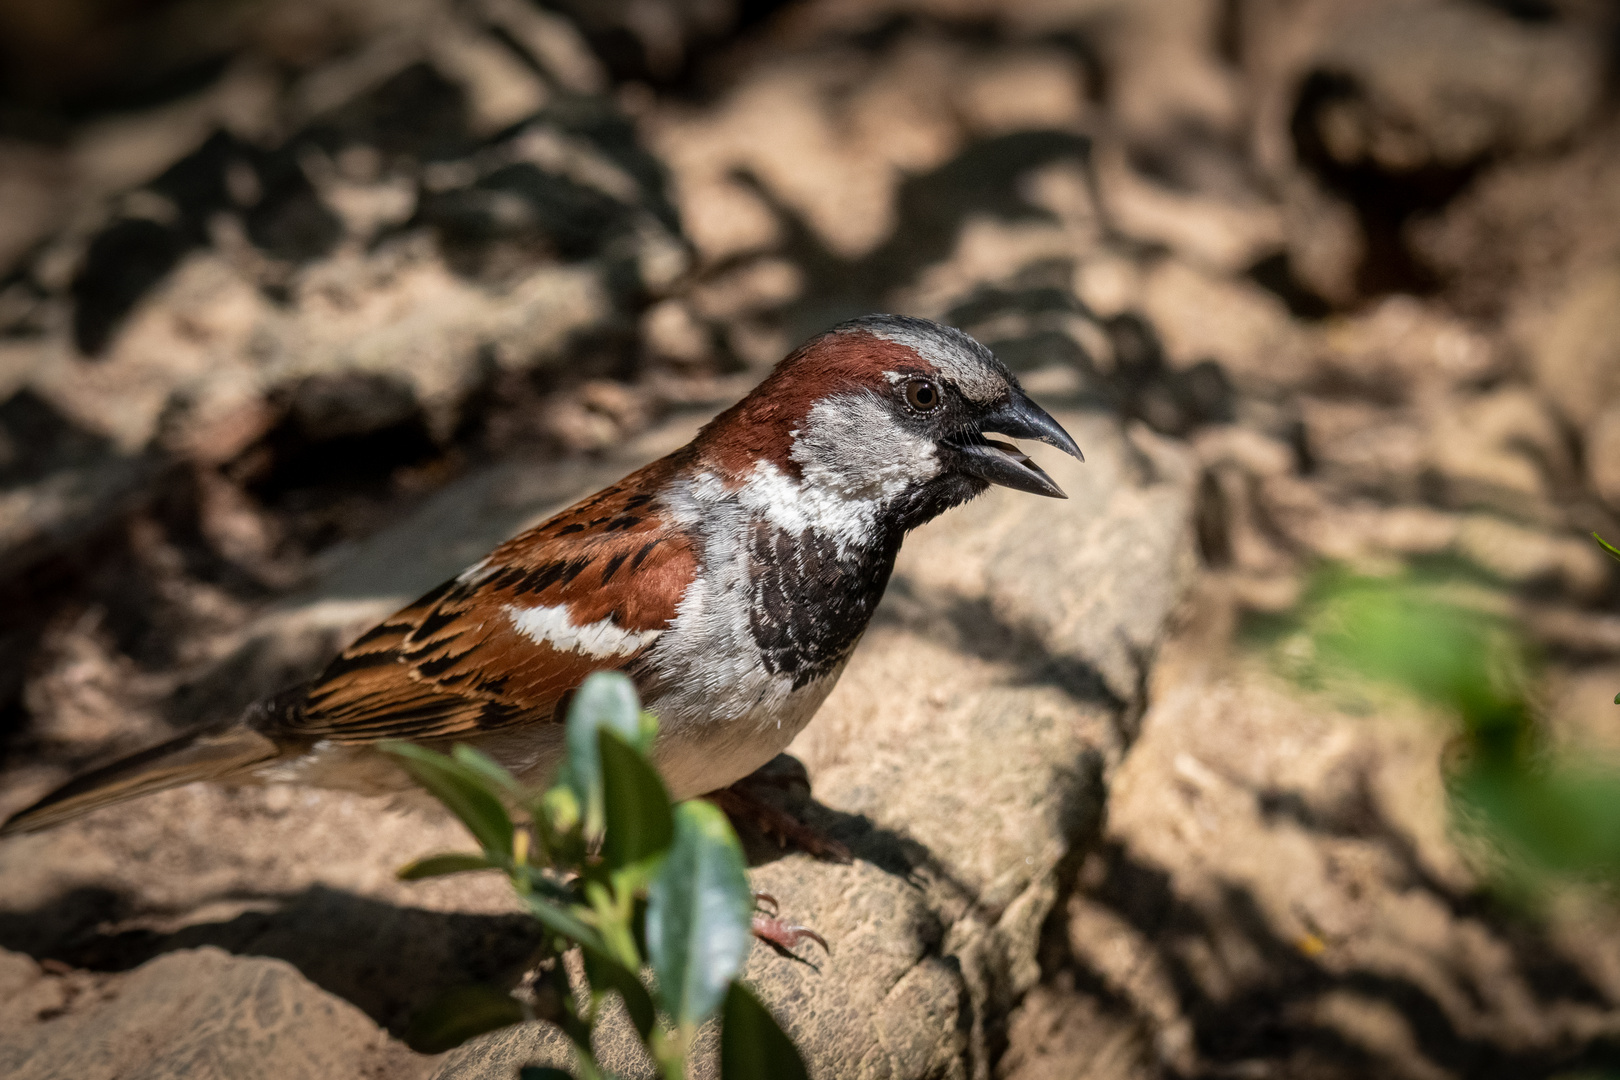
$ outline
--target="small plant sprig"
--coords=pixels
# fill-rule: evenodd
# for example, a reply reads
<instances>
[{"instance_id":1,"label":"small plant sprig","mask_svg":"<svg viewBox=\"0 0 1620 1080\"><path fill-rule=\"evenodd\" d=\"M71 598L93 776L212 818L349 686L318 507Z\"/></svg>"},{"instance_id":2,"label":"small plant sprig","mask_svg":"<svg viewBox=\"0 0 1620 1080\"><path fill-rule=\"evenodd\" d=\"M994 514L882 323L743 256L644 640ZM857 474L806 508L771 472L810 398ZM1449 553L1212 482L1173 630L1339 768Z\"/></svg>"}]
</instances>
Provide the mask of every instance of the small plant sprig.
<instances>
[{"instance_id":1,"label":"small plant sprig","mask_svg":"<svg viewBox=\"0 0 1620 1080\"><path fill-rule=\"evenodd\" d=\"M661 778L648 759L658 727L655 717L641 710L633 685L621 674L604 672L588 677L571 702L566 725L566 759L554 784L543 793L528 792L499 764L468 746L456 746L449 756L403 742L383 747L469 829L482 851L427 856L400 869L401 879L414 880L470 871L499 870L507 876L526 909L550 934L558 954L578 948L583 958L584 986L575 987L560 961L544 975L545 1019L558 1025L574 1045L577 1080L607 1080L611 1075L596 1062L591 1038L608 995L619 995L641 1041L666 1080L682 1080L697 1028L719 1009L722 1016L720 1059L722 1080L793 1080L808 1077L803 1060L770 1013L737 979L751 944L754 901L740 844L722 811L701 799L672 805ZM453 990L417 1021L415 1044L424 1049L446 1049L480 1033L530 1018L521 1002L492 987ZM524 1068L523 1080L569 1077L557 1069ZM649 966L657 988L650 991L639 976ZM507 805L522 811L515 824Z\"/></svg>"},{"instance_id":2,"label":"small plant sprig","mask_svg":"<svg viewBox=\"0 0 1620 1080\"><path fill-rule=\"evenodd\" d=\"M1604 551L1617 561L1620 561L1620 548L1617 548L1605 540L1597 533L1593 531L1592 537ZM1614 699L1615 704L1620 705L1620 693L1617 693Z\"/></svg>"},{"instance_id":3,"label":"small plant sprig","mask_svg":"<svg viewBox=\"0 0 1620 1080\"><path fill-rule=\"evenodd\" d=\"M1447 787L1459 826L1485 838L1507 859L1498 867L1501 884L1526 896L1551 878L1620 882L1620 770L1599 755L1561 752L1547 745L1533 705L1536 668L1534 653L1510 619L1462 602L1444 580L1428 580L1412 573L1392 578L1362 577L1332 569L1320 573L1307 591L1297 618L1310 659L1294 673L1312 682L1336 674L1395 685L1439 708L1457 723ZM1593 535L1607 552L1620 560L1620 551Z\"/></svg>"}]
</instances>

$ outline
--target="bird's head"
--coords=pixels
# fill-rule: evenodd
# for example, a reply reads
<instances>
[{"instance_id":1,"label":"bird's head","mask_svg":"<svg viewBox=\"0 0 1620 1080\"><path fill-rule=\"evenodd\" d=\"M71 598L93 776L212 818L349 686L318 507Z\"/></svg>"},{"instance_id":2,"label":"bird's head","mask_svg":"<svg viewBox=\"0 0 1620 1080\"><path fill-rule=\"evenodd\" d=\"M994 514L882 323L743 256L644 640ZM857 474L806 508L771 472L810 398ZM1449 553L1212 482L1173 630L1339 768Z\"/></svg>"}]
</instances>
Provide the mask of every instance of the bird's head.
<instances>
[{"instance_id":1,"label":"bird's head","mask_svg":"<svg viewBox=\"0 0 1620 1080\"><path fill-rule=\"evenodd\" d=\"M819 499L875 507L891 523L907 530L996 484L1060 499L1065 494L1037 464L1013 446L989 435L1043 441L1083 461L1080 449L1062 427L1023 392L1013 374L986 347L961 331L921 318L877 314L848 322L810 340L787 358L742 401L712 422L697 442L702 461L731 482L773 488L779 498Z\"/></svg>"}]
</instances>

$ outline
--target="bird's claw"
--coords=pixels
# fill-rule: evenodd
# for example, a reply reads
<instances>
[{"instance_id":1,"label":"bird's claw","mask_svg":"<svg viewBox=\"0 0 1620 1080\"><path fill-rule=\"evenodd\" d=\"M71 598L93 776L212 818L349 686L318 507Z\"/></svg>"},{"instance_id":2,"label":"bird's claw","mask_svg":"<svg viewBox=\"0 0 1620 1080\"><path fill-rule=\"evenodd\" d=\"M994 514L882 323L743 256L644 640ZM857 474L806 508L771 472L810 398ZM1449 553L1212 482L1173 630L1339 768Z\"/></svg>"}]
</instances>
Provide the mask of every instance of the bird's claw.
<instances>
[{"instance_id":1,"label":"bird's claw","mask_svg":"<svg viewBox=\"0 0 1620 1080\"><path fill-rule=\"evenodd\" d=\"M818 943L829 956L830 947L824 937L812 929L801 925L788 923L772 915L761 913L753 915L752 932L755 937L790 953L806 940Z\"/></svg>"}]
</instances>

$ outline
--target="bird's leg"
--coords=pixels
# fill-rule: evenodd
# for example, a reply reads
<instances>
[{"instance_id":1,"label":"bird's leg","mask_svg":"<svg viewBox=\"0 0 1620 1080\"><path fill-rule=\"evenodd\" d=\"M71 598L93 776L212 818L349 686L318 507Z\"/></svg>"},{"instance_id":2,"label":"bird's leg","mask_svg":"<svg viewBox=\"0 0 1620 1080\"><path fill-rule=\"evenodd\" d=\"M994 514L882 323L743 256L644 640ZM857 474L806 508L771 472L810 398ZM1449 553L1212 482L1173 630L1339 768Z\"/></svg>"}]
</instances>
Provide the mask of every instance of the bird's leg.
<instances>
[{"instance_id":1,"label":"bird's leg","mask_svg":"<svg viewBox=\"0 0 1620 1080\"><path fill-rule=\"evenodd\" d=\"M808 784L801 765L790 758L778 758L797 769L796 776L768 766L726 788L720 789L705 796L737 823L748 821L783 847L791 842L815 858L845 863L852 861L851 852L841 843L825 835L792 812L782 808L759 792L760 784L785 790L801 786L808 790ZM782 920L776 898L766 893L756 893L756 910L752 918L753 936L788 954L805 941L813 941L830 953L826 940L812 928Z\"/></svg>"},{"instance_id":2,"label":"bird's leg","mask_svg":"<svg viewBox=\"0 0 1620 1080\"><path fill-rule=\"evenodd\" d=\"M735 821L751 821L767 836L775 839L780 847L786 847L789 843L818 859L846 864L852 862L852 854L847 846L827 836L792 813L773 804L749 789L750 777L704 796Z\"/></svg>"},{"instance_id":3,"label":"bird's leg","mask_svg":"<svg viewBox=\"0 0 1620 1080\"><path fill-rule=\"evenodd\" d=\"M824 938L811 928L786 922L779 917L779 908L775 897L765 893L755 893L756 910L752 918L752 932L755 937L787 952L791 952L806 940L817 942L830 956L830 948Z\"/></svg>"}]
</instances>

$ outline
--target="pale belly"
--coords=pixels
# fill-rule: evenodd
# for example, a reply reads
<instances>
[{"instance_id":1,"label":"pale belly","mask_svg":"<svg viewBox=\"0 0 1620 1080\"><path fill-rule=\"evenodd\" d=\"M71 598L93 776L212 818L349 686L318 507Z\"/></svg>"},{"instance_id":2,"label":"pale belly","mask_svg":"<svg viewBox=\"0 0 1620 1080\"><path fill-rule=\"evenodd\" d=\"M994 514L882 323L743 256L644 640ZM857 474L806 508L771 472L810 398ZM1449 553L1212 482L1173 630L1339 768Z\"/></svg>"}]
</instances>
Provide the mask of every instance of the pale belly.
<instances>
[{"instance_id":1,"label":"pale belly","mask_svg":"<svg viewBox=\"0 0 1620 1080\"><path fill-rule=\"evenodd\" d=\"M682 718L663 727L653 756L673 799L679 800L694 797L728 786L756 770L784 751L815 714L836 683L842 670L842 664L829 674L748 715L707 723L698 717ZM648 706L657 712L657 701Z\"/></svg>"},{"instance_id":2,"label":"pale belly","mask_svg":"<svg viewBox=\"0 0 1620 1080\"><path fill-rule=\"evenodd\" d=\"M674 800L693 798L727 786L755 771L784 750L814 715L838 681L842 664L822 679L779 695L767 695L756 707L741 715L705 715L699 697L682 692L655 697L645 704L661 716L661 731L652 756ZM392 759L369 746L319 744L296 758L261 767L250 776L255 782L289 782L373 795L410 793L416 785ZM562 725L536 724L466 740L502 764L528 786L541 789L551 783L566 752ZM452 746L432 744L434 749L448 753Z\"/></svg>"}]
</instances>

